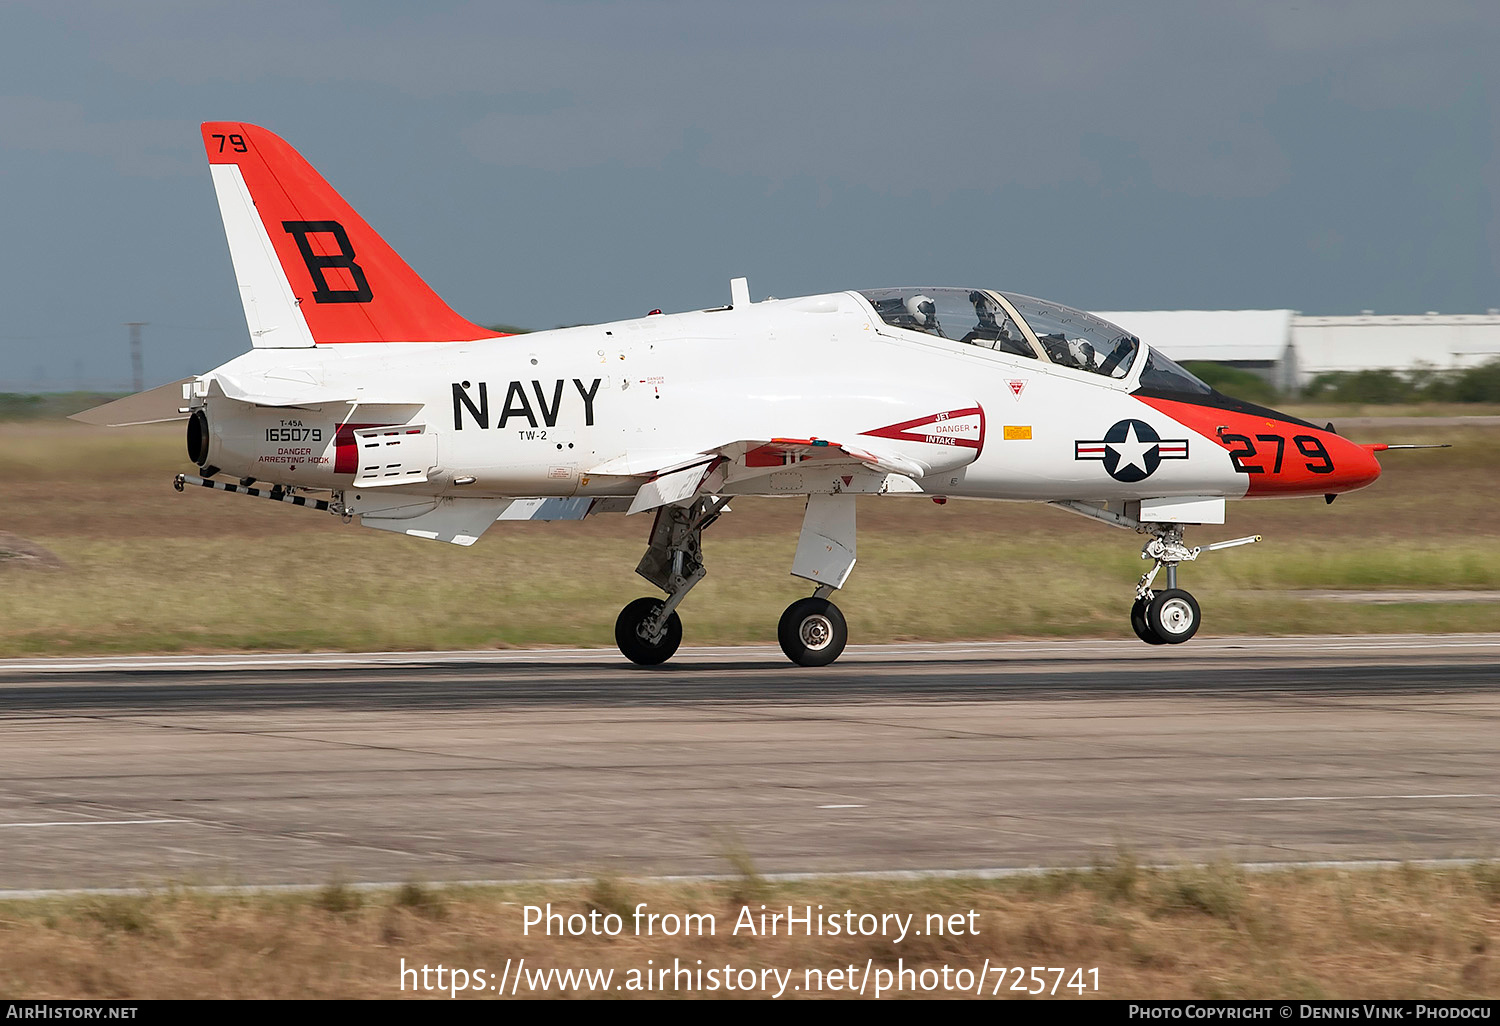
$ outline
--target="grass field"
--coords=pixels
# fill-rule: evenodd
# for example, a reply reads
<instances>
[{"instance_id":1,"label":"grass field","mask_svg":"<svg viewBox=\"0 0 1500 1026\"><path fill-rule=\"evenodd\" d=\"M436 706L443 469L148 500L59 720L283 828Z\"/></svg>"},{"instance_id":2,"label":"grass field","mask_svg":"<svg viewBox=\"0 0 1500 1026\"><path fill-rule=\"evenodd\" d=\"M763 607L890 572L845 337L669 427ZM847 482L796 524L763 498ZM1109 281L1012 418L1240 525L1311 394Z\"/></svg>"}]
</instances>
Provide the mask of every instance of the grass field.
<instances>
[{"instance_id":1,"label":"grass field","mask_svg":"<svg viewBox=\"0 0 1500 1026\"><path fill-rule=\"evenodd\" d=\"M470 550L370 531L303 509L204 490L172 491L170 475L188 466L178 428L115 430L34 422L0 424L0 530L50 549L65 565L50 572L0 550L0 655L300 649L410 649L548 645L611 646L613 618L625 601L654 591L632 573L650 527L648 518L601 517L580 523L498 525ZM1500 590L1499 429L1489 426L1431 427L1416 419L1409 428L1368 430L1366 441L1451 441L1453 449L1388 454L1382 480L1329 506L1316 499L1231 503L1229 525L1190 531L1191 544L1260 532L1263 544L1207 555L1181 573L1205 609L1205 634L1492 630L1500 627L1500 602L1352 604L1309 595L1339 590ZM871 497L860 502L860 563L840 599L856 642L1067 636L1130 637L1126 614L1133 583L1143 570L1140 537L1038 505ZM788 574L802 510L796 499L743 499L704 535L710 574L683 606L686 644L770 642L784 605L809 590Z\"/></svg>"},{"instance_id":2,"label":"grass field","mask_svg":"<svg viewBox=\"0 0 1500 1026\"><path fill-rule=\"evenodd\" d=\"M1494 952L1500 915L1500 865L1346 871L1322 869L1251 873L1230 865L1149 870L1123 854L1100 868L990 881L955 879L892 881L826 879L793 883L767 883L747 868L724 882L652 883L603 878L590 884L432 889L413 884L391 892L362 892L334 883L319 892L275 895L217 895L180 891L0 903L0 992L29 999L345 998L450 997L449 993L415 992L417 976L401 991L400 965L462 967L470 987L478 968L498 979L509 960L525 959L532 972L572 968L613 970L610 996L697 996L681 987L632 992L630 972L674 966L752 970L768 989L700 995L771 997L778 988L767 967L786 973L784 997L850 996L828 990L829 970L873 970L870 986L895 984L898 965L914 971L904 996L962 996L932 990L944 965L976 981L984 966L1025 967L1023 988L1033 988L1031 965L1065 970L1061 977L1043 971L1042 986L1060 985L1059 997L1243 999L1417 999L1492 998L1500 988L1500 960ZM892 920L890 936L765 936L731 932L746 908L756 917L766 910L915 914L910 924L921 931L931 915L960 916L963 932L899 936ZM618 937L523 934L524 907L549 903L558 915L619 914ZM637 936L633 911L643 901L652 912L714 916L713 936ZM1021 997L1013 971L1001 983L992 970L978 986L987 996ZM519 996L587 995L587 988L554 985L544 994L521 986ZM808 994L810 980L823 982L822 994ZM496 997L488 989L459 997Z\"/></svg>"}]
</instances>

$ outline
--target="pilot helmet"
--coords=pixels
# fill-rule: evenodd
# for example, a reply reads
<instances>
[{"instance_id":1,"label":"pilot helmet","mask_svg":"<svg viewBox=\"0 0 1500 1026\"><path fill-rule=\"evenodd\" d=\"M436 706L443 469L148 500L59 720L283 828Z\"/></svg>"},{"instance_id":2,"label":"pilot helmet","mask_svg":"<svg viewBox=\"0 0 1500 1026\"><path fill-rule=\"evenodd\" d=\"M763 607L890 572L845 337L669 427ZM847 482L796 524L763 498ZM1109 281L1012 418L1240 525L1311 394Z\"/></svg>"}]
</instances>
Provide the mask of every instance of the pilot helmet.
<instances>
[{"instance_id":1,"label":"pilot helmet","mask_svg":"<svg viewBox=\"0 0 1500 1026\"><path fill-rule=\"evenodd\" d=\"M998 308L992 299L980 291L976 290L969 293L969 301L974 305L977 317L980 325L988 328L997 327L997 318Z\"/></svg>"},{"instance_id":2,"label":"pilot helmet","mask_svg":"<svg viewBox=\"0 0 1500 1026\"><path fill-rule=\"evenodd\" d=\"M935 302L928 296L920 294L905 299L905 307L909 315L917 322L924 327L930 327L936 324L936 313Z\"/></svg>"}]
</instances>

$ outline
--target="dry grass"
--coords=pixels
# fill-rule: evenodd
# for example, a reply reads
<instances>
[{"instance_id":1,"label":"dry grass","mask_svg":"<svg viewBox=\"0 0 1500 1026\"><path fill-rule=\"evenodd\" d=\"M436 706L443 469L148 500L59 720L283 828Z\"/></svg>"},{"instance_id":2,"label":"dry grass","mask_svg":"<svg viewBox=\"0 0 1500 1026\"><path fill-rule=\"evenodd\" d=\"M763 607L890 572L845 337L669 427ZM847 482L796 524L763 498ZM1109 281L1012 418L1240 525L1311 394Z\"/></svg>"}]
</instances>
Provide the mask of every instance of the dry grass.
<instances>
[{"instance_id":1,"label":"dry grass","mask_svg":"<svg viewBox=\"0 0 1500 1026\"><path fill-rule=\"evenodd\" d=\"M170 474L187 467L177 429L109 431L66 425L0 425L0 528L48 548L66 564L61 572L26 571L21 560L0 560L0 655L143 651L465 648L546 644L610 646L617 608L651 589L632 574L649 525L644 518L600 517L579 524L499 524L472 550L438 545L341 524L325 514L195 488L179 495L170 488ZM1295 598L1296 592L1329 589L1500 589L1500 522L1492 514L1500 495L1495 456L1500 428L1433 428L1416 422L1400 441L1452 440L1455 449L1391 454L1383 481L1332 506L1305 499L1232 504L1230 525L1194 531L1194 543L1258 532L1264 544L1210 555L1183 570L1183 581L1204 603L1207 633L1307 633L1334 621L1342 631L1468 631L1500 628L1500 605L1485 602L1356 606ZM856 640L969 639L1064 635L1129 637L1124 612L1131 585L1142 570L1138 537L1032 504L866 499L860 505L860 565L840 599ZM683 608L688 644L769 642L782 607L807 589L788 574L802 509L796 500L745 499L704 536L711 573Z\"/></svg>"},{"instance_id":2,"label":"dry grass","mask_svg":"<svg viewBox=\"0 0 1500 1026\"><path fill-rule=\"evenodd\" d=\"M1500 415L1500 403L1420 402L1392 404L1315 402L1288 400L1273 405L1279 410L1319 424L1332 421L1337 425L1344 420L1362 417L1378 417L1385 418L1476 417Z\"/></svg>"},{"instance_id":3,"label":"dry grass","mask_svg":"<svg viewBox=\"0 0 1500 1026\"><path fill-rule=\"evenodd\" d=\"M617 984L649 964L793 970L792 984L803 984L805 969L906 967L979 971L983 965L1098 969L1099 998L1493 998L1500 989L1500 866L1347 871L1305 870L1248 874L1230 864L1154 871L1123 856L1100 868L994 881L963 880L881 881L828 879L787 884L756 880L748 899L745 880L671 884L605 878L583 885L437 889L410 883L392 892L354 891L338 883L308 894L235 896L172 892L0 904L0 991L25 998L331 998L415 996L400 989L399 966L443 965L500 974L509 958L532 968L613 968ZM736 936L731 931L746 903L753 913L823 905L823 913L915 913L912 925L920 930L929 914L976 913L977 935L878 937ZM523 907L549 903L562 916L616 913L625 927L619 937L524 935ZM631 912L644 901L648 912L711 913L718 927L712 937L635 936Z\"/></svg>"}]
</instances>

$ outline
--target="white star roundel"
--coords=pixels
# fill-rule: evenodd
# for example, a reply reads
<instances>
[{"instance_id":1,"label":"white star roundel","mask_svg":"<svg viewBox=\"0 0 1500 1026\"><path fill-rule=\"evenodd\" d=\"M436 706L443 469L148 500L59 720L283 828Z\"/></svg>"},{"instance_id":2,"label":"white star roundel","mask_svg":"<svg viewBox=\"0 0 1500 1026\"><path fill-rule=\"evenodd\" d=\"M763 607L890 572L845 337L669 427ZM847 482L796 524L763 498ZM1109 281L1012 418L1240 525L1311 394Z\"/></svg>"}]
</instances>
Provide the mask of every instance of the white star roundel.
<instances>
[{"instance_id":1,"label":"white star roundel","mask_svg":"<svg viewBox=\"0 0 1500 1026\"><path fill-rule=\"evenodd\" d=\"M1128 483L1140 481L1152 475L1164 459L1188 459L1188 442L1187 438L1165 440L1146 422L1136 419L1127 419L1115 423L1100 440L1075 440L1075 460L1102 460L1106 472L1116 480Z\"/></svg>"}]
</instances>

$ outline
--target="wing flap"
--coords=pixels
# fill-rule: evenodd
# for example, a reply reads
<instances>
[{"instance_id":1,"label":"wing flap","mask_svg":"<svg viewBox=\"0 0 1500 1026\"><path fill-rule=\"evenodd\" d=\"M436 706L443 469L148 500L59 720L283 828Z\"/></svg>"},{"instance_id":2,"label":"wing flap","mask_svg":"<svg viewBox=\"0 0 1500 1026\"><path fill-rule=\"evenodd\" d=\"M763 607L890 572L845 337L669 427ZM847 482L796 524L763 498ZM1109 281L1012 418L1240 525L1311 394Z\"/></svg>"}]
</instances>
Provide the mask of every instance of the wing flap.
<instances>
[{"instance_id":1,"label":"wing flap","mask_svg":"<svg viewBox=\"0 0 1500 1026\"><path fill-rule=\"evenodd\" d=\"M723 461L722 457L703 455L700 463L681 468L659 476L641 486L627 513L634 514L693 497L697 494L711 474Z\"/></svg>"},{"instance_id":2,"label":"wing flap","mask_svg":"<svg viewBox=\"0 0 1500 1026\"><path fill-rule=\"evenodd\" d=\"M857 470L865 469L889 476L890 483L879 491L921 491L915 481L931 473L930 468L902 454L865 445L847 445L818 438L777 438L733 441L696 453L628 454L599 465L587 472L587 476L650 476L633 498L628 513L640 513L722 488L725 483L788 467L832 469L842 464Z\"/></svg>"},{"instance_id":3,"label":"wing flap","mask_svg":"<svg viewBox=\"0 0 1500 1026\"><path fill-rule=\"evenodd\" d=\"M675 452L631 453L599 464L585 472L585 476L648 476L659 478L686 470L720 458L751 468L774 468L808 460L835 462L855 462L880 471L920 478L931 471L918 461L889 450L866 445L854 446L817 438L771 438L733 441L695 452Z\"/></svg>"},{"instance_id":4,"label":"wing flap","mask_svg":"<svg viewBox=\"0 0 1500 1026\"><path fill-rule=\"evenodd\" d=\"M802 460L834 461L853 461L875 470L916 478L924 476L930 471L923 464L897 453L865 446L856 446L812 438L806 439L775 438L761 443L748 443L754 446L745 453L746 466L781 466L786 464L785 456L798 457Z\"/></svg>"},{"instance_id":5,"label":"wing flap","mask_svg":"<svg viewBox=\"0 0 1500 1026\"><path fill-rule=\"evenodd\" d=\"M584 472L585 476L614 476L618 477L659 476L687 466L702 463L718 453L707 451L649 450L632 452L597 465Z\"/></svg>"}]
</instances>

